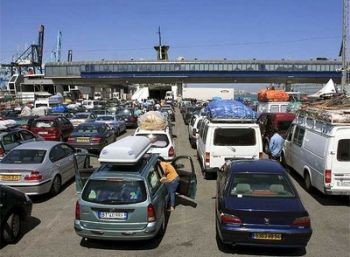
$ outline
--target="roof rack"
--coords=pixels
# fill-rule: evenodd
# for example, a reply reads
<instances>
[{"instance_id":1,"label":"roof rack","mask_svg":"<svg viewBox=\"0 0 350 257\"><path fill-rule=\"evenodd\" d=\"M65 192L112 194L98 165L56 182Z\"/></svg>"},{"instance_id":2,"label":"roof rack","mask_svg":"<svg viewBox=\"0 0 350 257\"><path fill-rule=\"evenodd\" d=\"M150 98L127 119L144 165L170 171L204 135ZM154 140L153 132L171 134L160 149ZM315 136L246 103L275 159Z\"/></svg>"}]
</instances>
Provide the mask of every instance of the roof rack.
<instances>
[{"instance_id":1,"label":"roof rack","mask_svg":"<svg viewBox=\"0 0 350 257\"><path fill-rule=\"evenodd\" d=\"M334 110L330 109L310 108L303 110L299 110L297 114L299 119L304 119L308 120L312 119L316 120L333 125L350 125L350 109L338 109Z\"/></svg>"},{"instance_id":2,"label":"roof rack","mask_svg":"<svg viewBox=\"0 0 350 257\"><path fill-rule=\"evenodd\" d=\"M256 119L248 118L216 118L208 117L208 120L213 123L255 123L256 121Z\"/></svg>"}]
</instances>

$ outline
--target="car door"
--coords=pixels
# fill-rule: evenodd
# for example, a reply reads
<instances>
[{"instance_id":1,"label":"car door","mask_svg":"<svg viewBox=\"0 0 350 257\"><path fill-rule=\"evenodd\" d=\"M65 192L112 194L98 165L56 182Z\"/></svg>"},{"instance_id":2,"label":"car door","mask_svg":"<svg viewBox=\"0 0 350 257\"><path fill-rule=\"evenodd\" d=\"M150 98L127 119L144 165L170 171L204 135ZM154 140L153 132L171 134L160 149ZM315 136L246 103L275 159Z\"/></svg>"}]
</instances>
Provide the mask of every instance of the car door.
<instances>
[{"instance_id":1,"label":"car door","mask_svg":"<svg viewBox=\"0 0 350 257\"><path fill-rule=\"evenodd\" d=\"M21 141L19 142L23 143L35 141L37 140L37 137L28 131L24 130L20 130L22 131L18 131L19 137L20 135Z\"/></svg>"},{"instance_id":2,"label":"car door","mask_svg":"<svg viewBox=\"0 0 350 257\"><path fill-rule=\"evenodd\" d=\"M197 186L197 180L193 163L192 158L189 156L178 156L170 163L173 165L177 172L180 178L180 182L177 191L180 194L186 196L190 198L195 199L196 192Z\"/></svg>"},{"instance_id":3,"label":"car door","mask_svg":"<svg viewBox=\"0 0 350 257\"><path fill-rule=\"evenodd\" d=\"M51 161L57 170L60 175L62 179L62 184L64 184L67 180L71 178L71 163L73 163L74 159L72 155L69 161L65 150L63 146L62 148L62 144L53 147L50 153L49 157Z\"/></svg>"},{"instance_id":4,"label":"car door","mask_svg":"<svg viewBox=\"0 0 350 257\"><path fill-rule=\"evenodd\" d=\"M100 163L98 160L99 157L96 155L85 153L76 153L74 156L75 175L76 189L77 193L81 193L82 190L90 176L100 167Z\"/></svg>"},{"instance_id":5,"label":"car door","mask_svg":"<svg viewBox=\"0 0 350 257\"><path fill-rule=\"evenodd\" d=\"M2 147L5 153L7 153L14 148L19 145L20 145L19 139L17 133L8 133L2 137L1 144L2 142Z\"/></svg>"}]
</instances>

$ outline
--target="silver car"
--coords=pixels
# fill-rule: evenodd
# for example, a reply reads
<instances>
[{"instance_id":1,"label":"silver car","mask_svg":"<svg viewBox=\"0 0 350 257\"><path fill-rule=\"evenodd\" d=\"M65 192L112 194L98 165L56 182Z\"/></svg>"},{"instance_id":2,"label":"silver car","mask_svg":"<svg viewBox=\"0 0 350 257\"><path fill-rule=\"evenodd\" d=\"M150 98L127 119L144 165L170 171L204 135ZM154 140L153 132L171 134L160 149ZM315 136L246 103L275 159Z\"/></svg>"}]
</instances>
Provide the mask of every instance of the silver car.
<instances>
[{"instance_id":1,"label":"silver car","mask_svg":"<svg viewBox=\"0 0 350 257\"><path fill-rule=\"evenodd\" d=\"M126 125L124 120L119 119L114 115L100 115L96 118L95 122L99 123L103 123L107 124L112 127L115 132L116 136L118 136L122 133L126 132Z\"/></svg>"},{"instance_id":2,"label":"silver car","mask_svg":"<svg viewBox=\"0 0 350 257\"><path fill-rule=\"evenodd\" d=\"M75 127L76 127L81 124L87 122L91 122L95 120L96 119L96 115L92 113L88 112L82 112L80 113L76 113L73 117L69 119L73 125Z\"/></svg>"},{"instance_id":3,"label":"silver car","mask_svg":"<svg viewBox=\"0 0 350 257\"><path fill-rule=\"evenodd\" d=\"M42 141L40 142L32 142L21 145L11 150L0 162L0 183L13 187L29 195L39 195L47 193L54 195L58 194L61 190L62 185L69 181L75 175L74 155L77 151L71 146L65 143L56 141ZM84 159L78 159L78 166L83 165Z\"/></svg>"}]
</instances>

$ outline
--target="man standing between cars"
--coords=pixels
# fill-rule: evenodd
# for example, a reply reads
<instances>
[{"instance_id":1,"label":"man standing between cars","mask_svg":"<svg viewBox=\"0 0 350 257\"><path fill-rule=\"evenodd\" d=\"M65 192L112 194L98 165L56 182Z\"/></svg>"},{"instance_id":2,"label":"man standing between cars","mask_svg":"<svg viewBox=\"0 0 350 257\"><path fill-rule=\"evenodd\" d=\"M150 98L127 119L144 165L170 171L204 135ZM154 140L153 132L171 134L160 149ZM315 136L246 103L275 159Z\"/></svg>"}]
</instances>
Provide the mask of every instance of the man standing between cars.
<instances>
[{"instance_id":1,"label":"man standing between cars","mask_svg":"<svg viewBox=\"0 0 350 257\"><path fill-rule=\"evenodd\" d=\"M284 143L284 139L280 136L278 132L279 132L277 128L275 128L274 131L274 135L271 137L269 145L270 155L270 159L280 160L280 157L281 153Z\"/></svg>"}]
</instances>

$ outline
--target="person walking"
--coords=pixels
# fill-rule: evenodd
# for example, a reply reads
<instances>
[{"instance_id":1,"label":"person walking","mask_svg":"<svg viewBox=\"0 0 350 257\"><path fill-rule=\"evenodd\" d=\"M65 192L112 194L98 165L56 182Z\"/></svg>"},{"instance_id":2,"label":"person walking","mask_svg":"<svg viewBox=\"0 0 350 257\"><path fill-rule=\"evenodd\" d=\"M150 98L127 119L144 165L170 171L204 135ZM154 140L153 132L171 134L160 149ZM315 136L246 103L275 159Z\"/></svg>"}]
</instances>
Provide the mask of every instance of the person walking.
<instances>
[{"instance_id":1,"label":"person walking","mask_svg":"<svg viewBox=\"0 0 350 257\"><path fill-rule=\"evenodd\" d=\"M165 184L166 187L170 196L170 206L169 211L173 211L175 209L175 205L176 191L179 184L180 179L175 169L169 162L161 161L160 164L164 172L164 176L160 179L161 183Z\"/></svg>"},{"instance_id":2,"label":"person walking","mask_svg":"<svg viewBox=\"0 0 350 257\"><path fill-rule=\"evenodd\" d=\"M284 140L282 136L278 133L279 131L276 127L274 130L274 134L271 138L269 143L270 159L280 160L281 152L284 144Z\"/></svg>"}]
</instances>

